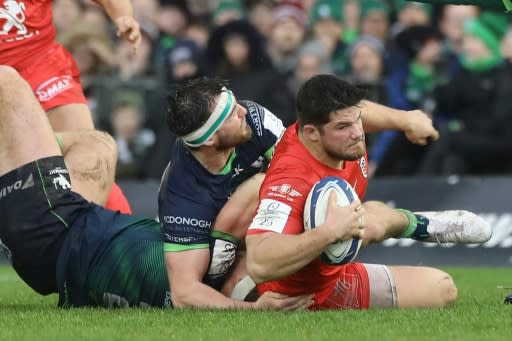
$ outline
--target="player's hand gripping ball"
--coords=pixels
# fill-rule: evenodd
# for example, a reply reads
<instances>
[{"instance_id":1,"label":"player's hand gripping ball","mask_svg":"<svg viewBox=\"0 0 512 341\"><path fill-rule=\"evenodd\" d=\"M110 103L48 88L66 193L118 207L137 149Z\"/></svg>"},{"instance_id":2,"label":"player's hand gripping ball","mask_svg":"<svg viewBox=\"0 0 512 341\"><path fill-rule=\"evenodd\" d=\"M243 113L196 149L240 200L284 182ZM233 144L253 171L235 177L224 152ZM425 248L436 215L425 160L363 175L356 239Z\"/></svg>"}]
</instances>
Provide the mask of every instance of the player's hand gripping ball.
<instances>
[{"instance_id":1,"label":"player's hand gripping ball","mask_svg":"<svg viewBox=\"0 0 512 341\"><path fill-rule=\"evenodd\" d=\"M331 176L320 179L312 188L307 197L304 210L304 229L307 231L323 224L325 220L329 199L330 192L335 190L337 203L340 206L346 206L358 198L357 194L349 183L338 177ZM348 263L355 259L362 244L362 239L353 238L348 240L335 242L329 245L321 255L321 260L330 265L340 265Z\"/></svg>"}]
</instances>

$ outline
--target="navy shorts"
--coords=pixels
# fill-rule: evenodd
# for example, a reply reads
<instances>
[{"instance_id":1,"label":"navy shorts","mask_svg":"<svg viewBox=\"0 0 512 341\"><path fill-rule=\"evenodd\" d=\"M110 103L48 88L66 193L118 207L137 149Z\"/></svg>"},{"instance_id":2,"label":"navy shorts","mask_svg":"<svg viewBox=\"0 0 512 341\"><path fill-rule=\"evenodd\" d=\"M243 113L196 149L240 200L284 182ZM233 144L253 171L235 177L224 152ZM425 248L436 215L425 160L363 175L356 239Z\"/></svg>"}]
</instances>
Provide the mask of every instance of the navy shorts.
<instances>
[{"instance_id":1,"label":"navy shorts","mask_svg":"<svg viewBox=\"0 0 512 341\"><path fill-rule=\"evenodd\" d=\"M95 206L87 201L78 194L71 191L70 177L62 156L54 156L31 162L0 177L0 245L11 262L15 270L28 285L40 294L48 294L57 292L56 275L56 265L60 249L68 231L75 219Z\"/></svg>"}]
</instances>

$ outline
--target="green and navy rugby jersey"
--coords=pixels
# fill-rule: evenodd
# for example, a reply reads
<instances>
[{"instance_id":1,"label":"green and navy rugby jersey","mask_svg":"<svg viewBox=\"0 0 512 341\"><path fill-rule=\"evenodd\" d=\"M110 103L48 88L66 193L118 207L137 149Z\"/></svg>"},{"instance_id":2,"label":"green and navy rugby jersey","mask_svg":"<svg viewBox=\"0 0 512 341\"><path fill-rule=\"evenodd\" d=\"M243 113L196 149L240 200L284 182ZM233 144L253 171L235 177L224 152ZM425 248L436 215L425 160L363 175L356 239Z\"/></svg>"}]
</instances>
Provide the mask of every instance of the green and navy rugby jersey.
<instances>
[{"instance_id":1,"label":"green and navy rugby jersey","mask_svg":"<svg viewBox=\"0 0 512 341\"><path fill-rule=\"evenodd\" d=\"M188 249L209 248L209 235L216 217L219 212L238 185L257 173L262 171L271 157L276 143L281 136L285 129L281 121L269 111L256 103L249 101L239 101L247 110L246 120L253 132L250 140L236 147L222 171L218 174L213 174L206 170L184 145L179 138L174 147L172 156L163 176L159 194L159 217L165 242L164 251L179 251Z\"/></svg>"}]
</instances>

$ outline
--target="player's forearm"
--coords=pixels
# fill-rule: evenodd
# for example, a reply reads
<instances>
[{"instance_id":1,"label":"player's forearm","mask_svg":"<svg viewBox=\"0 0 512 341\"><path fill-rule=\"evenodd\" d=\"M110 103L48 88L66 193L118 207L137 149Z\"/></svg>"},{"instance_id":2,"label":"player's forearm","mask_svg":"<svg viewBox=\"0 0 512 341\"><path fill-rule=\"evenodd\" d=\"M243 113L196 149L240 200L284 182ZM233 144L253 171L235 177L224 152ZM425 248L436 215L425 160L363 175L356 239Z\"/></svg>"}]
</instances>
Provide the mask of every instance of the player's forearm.
<instances>
[{"instance_id":1,"label":"player's forearm","mask_svg":"<svg viewBox=\"0 0 512 341\"><path fill-rule=\"evenodd\" d=\"M363 104L364 105L362 119L365 132L370 132L386 130L404 130L405 123L407 120L407 112L389 107L369 101L365 100L364 99Z\"/></svg>"},{"instance_id":2,"label":"player's forearm","mask_svg":"<svg viewBox=\"0 0 512 341\"><path fill-rule=\"evenodd\" d=\"M115 21L118 17L128 16L133 17L133 8L130 0L92 0L104 8L105 11L112 21Z\"/></svg>"},{"instance_id":3,"label":"player's forearm","mask_svg":"<svg viewBox=\"0 0 512 341\"><path fill-rule=\"evenodd\" d=\"M176 287L172 287L171 289L173 304L175 308L223 309L255 309L254 303L235 300L225 296L214 289L200 282L195 282L191 284L182 285L182 288Z\"/></svg>"},{"instance_id":4,"label":"player's forearm","mask_svg":"<svg viewBox=\"0 0 512 341\"><path fill-rule=\"evenodd\" d=\"M246 239L247 247L247 266L249 274L256 283L282 278L298 271L303 268L317 257L324 251L325 247L334 241L332 233L323 228L316 228L298 235L289 235L273 233L267 233L259 235L248 235Z\"/></svg>"}]
</instances>

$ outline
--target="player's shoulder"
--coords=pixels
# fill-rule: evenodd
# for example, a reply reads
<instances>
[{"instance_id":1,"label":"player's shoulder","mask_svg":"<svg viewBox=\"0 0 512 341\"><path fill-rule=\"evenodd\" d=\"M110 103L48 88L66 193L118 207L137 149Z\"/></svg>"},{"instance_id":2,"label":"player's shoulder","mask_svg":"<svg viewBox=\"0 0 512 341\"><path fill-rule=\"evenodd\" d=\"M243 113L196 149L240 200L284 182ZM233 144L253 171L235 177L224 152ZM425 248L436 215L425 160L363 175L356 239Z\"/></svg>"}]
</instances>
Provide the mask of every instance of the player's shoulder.
<instances>
[{"instance_id":1,"label":"player's shoulder","mask_svg":"<svg viewBox=\"0 0 512 341\"><path fill-rule=\"evenodd\" d=\"M262 136L266 133L270 132L277 137L281 136L285 129L282 121L267 108L253 101L247 100L242 100L237 102L247 110L246 120L250 125L257 136Z\"/></svg>"}]
</instances>

